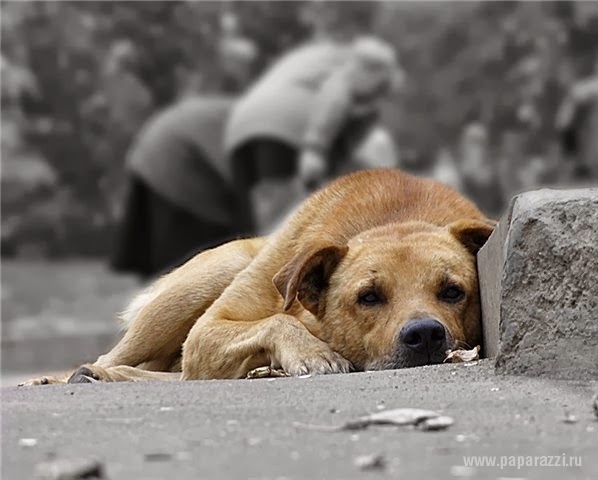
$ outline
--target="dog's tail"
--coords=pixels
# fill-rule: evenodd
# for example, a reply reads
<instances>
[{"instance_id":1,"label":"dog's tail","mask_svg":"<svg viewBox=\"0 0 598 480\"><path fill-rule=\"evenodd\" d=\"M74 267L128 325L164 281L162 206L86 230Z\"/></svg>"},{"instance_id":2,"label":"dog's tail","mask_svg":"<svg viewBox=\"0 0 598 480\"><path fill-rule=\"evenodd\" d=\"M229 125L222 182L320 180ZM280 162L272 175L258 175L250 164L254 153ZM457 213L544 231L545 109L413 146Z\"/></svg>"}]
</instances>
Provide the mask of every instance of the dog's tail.
<instances>
[{"instance_id":1,"label":"dog's tail","mask_svg":"<svg viewBox=\"0 0 598 480\"><path fill-rule=\"evenodd\" d=\"M155 282L135 293L132 299L124 310L118 314L118 319L122 330L126 331L146 306L159 296L162 290L160 282Z\"/></svg>"}]
</instances>

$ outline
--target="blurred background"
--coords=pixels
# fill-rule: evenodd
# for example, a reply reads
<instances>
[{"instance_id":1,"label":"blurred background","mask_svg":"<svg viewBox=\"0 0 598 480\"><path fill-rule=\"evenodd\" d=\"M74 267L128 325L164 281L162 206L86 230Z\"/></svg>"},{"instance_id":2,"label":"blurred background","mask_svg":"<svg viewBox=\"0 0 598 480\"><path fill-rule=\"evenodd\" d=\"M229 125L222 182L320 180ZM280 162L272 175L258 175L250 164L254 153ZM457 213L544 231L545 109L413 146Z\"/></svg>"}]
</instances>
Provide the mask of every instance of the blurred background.
<instances>
[{"instance_id":1,"label":"blurred background","mask_svg":"<svg viewBox=\"0 0 598 480\"><path fill-rule=\"evenodd\" d=\"M598 2L464 2L180 1L2 1L1 23L1 156L2 335L4 364L22 370L35 367L39 354L24 352L19 340L101 331L138 285L138 276L119 276L107 267L126 204L127 186L126 158L144 124L156 114L192 96L227 98L225 113L282 54L314 38L339 38L350 32L377 36L393 48L402 72L401 90L380 105L381 135L392 144L392 166L449 183L478 203L490 216L499 217L514 193L542 186L598 185ZM211 139L219 144L223 138L210 130Z\"/></svg>"}]
</instances>

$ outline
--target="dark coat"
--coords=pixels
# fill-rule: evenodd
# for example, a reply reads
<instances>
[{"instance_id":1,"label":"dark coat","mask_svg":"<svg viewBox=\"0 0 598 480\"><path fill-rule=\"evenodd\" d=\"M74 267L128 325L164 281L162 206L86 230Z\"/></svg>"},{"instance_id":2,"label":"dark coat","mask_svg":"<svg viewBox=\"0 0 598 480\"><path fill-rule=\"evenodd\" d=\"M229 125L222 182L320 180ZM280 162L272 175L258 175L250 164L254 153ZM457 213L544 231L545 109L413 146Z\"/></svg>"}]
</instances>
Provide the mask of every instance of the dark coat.
<instances>
[{"instance_id":1,"label":"dark coat","mask_svg":"<svg viewBox=\"0 0 598 480\"><path fill-rule=\"evenodd\" d=\"M225 225L229 225L234 222L234 202L231 181L230 167L223 150L222 137L225 122L234 102L233 97L217 97L197 97L183 100L151 118L138 135L127 157L127 168L146 183L153 190L174 204L191 212L200 218Z\"/></svg>"}]
</instances>

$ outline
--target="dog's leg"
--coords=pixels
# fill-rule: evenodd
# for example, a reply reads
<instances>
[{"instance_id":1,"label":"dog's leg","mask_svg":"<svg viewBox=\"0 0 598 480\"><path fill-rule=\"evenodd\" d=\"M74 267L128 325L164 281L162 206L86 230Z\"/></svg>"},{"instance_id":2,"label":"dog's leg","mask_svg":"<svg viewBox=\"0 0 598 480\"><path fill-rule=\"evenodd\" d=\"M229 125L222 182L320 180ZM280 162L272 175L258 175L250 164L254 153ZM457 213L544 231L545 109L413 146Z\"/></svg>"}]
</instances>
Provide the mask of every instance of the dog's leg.
<instances>
[{"instance_id":1,"label":"dog's leg","mask_svg":"<svg viewBox=\"0 0 598 480\"><path fill-rule=\"evenodd\" d=\"M83 365L76 370L68 379L67 383L83 383L106 382L125 382L130 381L134 382L147 381L179 381L181 377L181 372L158 372L143 370L142 369L128 366L119 366L104 368L94 365Z\"/></svg>"},{"instance_id":2,"label":"dog's leg","mask_svg":"<svg viewBox=\"0 0 598 480\"><path fill-rule=\"evenodd\" d=\"M189 331L197 320L233 280L237 274L248 266L266 241L264 237L229 242L221 246L201 253L180 267L158 280L134 300L125 314L125 322L128 328L123 337L111 351L99 357L93 365L105 369L124 366L136 367L142 364L144 368L151 365L151 370L171 371L173 365L180 361L181 348ZM62 375L35 378L21 384L23 386L67 383L74 373L70 372ZM147 374L157 373L139 369ZM157 380L159 376L148 378Z\"/></svg>"},{"instance_id":3,"label":"dog's leg","mask_svg":"<svg viewBox=\"0 0 598 480\"><path fill-rule=\"evenodd\" d=\"M18 384L19 387L26 386L48 385L51 384L65 384L68 380L72 373L71 371L53 375L49 375L41 377L34 378Z\"/></svg>"},{"instance_id":4,"label":"dog's leg","mask_svg":"<svg viewBox=\"0 0 598 480\"><path fill-rule=\"evenodd\" d=\"M47 376L29 380L18 385L19 387L55 384L80 383L108 382L141 381L176 381L181 379L181 372L161 372L145 370L138 368L127 366L118 366L103 368L93 364L88 364L80 367L74 372L71 371L66 373L54 376Z\"/></svg>"},{"instance_id":5,"label":"dog's leg","mask_svg":"<svg viewBox=\"0 0 598 480\"><path fill-rule=\"evenodd\" d=\"M183 380L218 378L244 378L250 370L264 366L280 368L291 375L335 373L348 372L352 369L350 362L335 352L326 344L311 334L304 325L293 316L285 314L277 314L263 320L255 321L204 320L193 327L183 347Z\"/></svg>"},{"instance_id":6,"label":"dog's leg","mask_svg":"<svg viewBox=\"0 0 598 480\"><path fill-rule=\"evenodd\" d=\"M165 370L181 356L181 347L194 323L219 296L241 270L247 267L256 255L265 241L265 237L230 242L219 247L201 253L180 267L159 280L148 290L142 294L148 301L140 306L134 299L133 318L129 319L130 325L120 342L108 353L99 357L95 365L106 368L124 365L129 366L137 366L146 362L163 362Z\"/></svg>"}]
</instances>

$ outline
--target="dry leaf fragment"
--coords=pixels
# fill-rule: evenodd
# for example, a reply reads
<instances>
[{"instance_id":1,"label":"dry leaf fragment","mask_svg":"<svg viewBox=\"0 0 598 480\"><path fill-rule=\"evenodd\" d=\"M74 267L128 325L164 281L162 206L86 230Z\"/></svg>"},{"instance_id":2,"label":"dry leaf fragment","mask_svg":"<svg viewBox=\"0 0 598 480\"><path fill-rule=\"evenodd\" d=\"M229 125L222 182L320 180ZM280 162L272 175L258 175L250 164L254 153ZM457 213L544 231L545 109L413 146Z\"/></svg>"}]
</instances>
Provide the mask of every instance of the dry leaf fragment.
<instances>
[{"instance_id":1,"label":"dry leaf fragment","mask_svg":"<svg viewBox=\"0 0 598 480\"><path fill-rule=\"evenodd\" d=\"M447 350L446 355L444 362L454 363L469 362L479 360L479 353L481 348L478 344L477 346L470 350L460 349L451 350Z\"/></svg>"},{"instance_id":2,"label":"dry leaf fragment","mask_svg":"<svg viewBox=\"0 0 598 480\"><path fill-rule=\"evenodd\" d=\"M414 408L400 408L398 409L387 410L374 413L360 418L352 423L356 424L365 423L365 426L374 425L396 425L400 426L407 425L415 425L427 419L441 416L434 411Z\"/></svg>"},{"instance_id":3,"label":"dry leaf fragment","mask_svg":"<svg viewBox=\"0 0 598 480\"><path fill-rule=\"evenodd\" d=\"M398 408L400 409L387 410L378 412L349 421L342 425L337 426L312 425L295 422L296 427L322 431L362 430L372 425L392 425L396 426L417 425L429 419L440 417L438 413L433 411L414 408Z\"/></svg>"},{"instance_id":4,"label":"dry leaf fragment","mask_svg":"<svg viewBox=\"0 0 598 480\"><path fill-rule=\"evenodd\" d=\"M424 431L438 431L446 429L454 424L454 418L447 416L439 416L426 419L418 424L418 428Z\"/></svg>"},{"instance_id":5,"label":"dry leaf fragment","mask_svg":"<svg viewBox=\"0 0 598 480\"><path fill-rule=\"evenodd\" d=\"M249 379L265 378L280 377L287 377L289 376L284 370L271 368L270 366L266 366L262 367L259 367L248 372L246 378Z\"/></svg>"}]
</instances>

